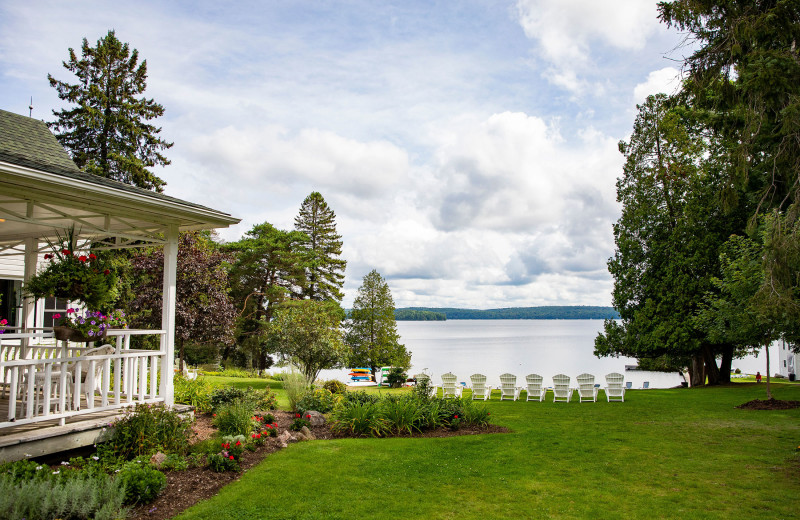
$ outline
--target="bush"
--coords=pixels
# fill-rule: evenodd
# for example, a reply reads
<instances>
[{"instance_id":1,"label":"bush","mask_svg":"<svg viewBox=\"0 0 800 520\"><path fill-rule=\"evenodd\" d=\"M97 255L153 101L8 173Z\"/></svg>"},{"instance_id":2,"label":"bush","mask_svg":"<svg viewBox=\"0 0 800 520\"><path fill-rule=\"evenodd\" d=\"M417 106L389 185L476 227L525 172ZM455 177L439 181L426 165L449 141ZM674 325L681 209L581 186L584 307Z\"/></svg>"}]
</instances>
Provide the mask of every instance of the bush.
<instances>
[{"instance_id":1,"label":"bush","mask_svg":"<svg viewBox=\"0 0 800 520\"><path fill-rule=\"evenodd\" d=\"M130 504L144 504L152 502L165 488L167 484L165 475L149 464L137 461L127 463L120 471L115 478L125 486L125 503Z\"/></svg>"},{"instance_id":2,"label":"bush","mask_svg":"<svg viewBox=\"0 0 800 520\"><path fill-rule=\"evenodd\" d=\"M217 411L221 406L239 401L245 402L255 410L274 410L277 406L277 398L268 387L262 390L257 390L251 387L244 389L228 386L230 387L220 388L213 391L210 396L210 401L212 410Z\"/></svg>"},{"instance_id":3,"label":"bush","mask_svg":"<svg viewBox=\"0 0 800 520\"><path fill-rule=\"evenodd\" d=\"M387 429L387 425L381 413L379 404L372 402L365 402L361 403L353 401L349 402L343 402L341 406L337 407L332 414L331 430L336 433L357 436L365 436L378 437L383 435Z\"/></svg>"},{"instance_id":4,"label":"bush","mask_svg":"<svg viewBox=\"0 0 800 520\"><path fill-rule=\"evenodd\" d=\"M305 414L306 411L313 410L323 413L327 413L331 411L341 398L341 394L335 394L323 388L317 388L303 393L297 401L295 410L301 414Z\"/></svg>"},{"instance_id":5,"label":"bush","mask_svg":"<svg viewBox=\"0 0 800 520\"><path fill-rule=\"evenodd\" d=\"M411 396L407 397L402 397L390 396L383 400L382 406L383 416L387 423L387 428L391 431L398 433L406 432L410 435L415 430L421 433L423 422L422 409L419 402Z\"/></svg>"},{"instance_id":6,"label":"bush","mask_svg":"<svg viewBox=\"0 0 800 520\"><path fill-rule=\"evenodd\" d=\"M421 377L417 378L416 382L412 389L412 393L417 399L426 400L431 399L431 390L434 386L430 378L431 377Z\"/></svg>"},{"instance_id":7,"label":"bush","mask_svg":"<svg viewBox=\"0 0 800 520\"><path fill-rule=\"evenodd\" d=\"M212 409L216 411L219 408L224 405L233 403L235 401L244 399L246 394L245 390L231 386L226 386L228 387L219 388L212 391L210 395L210 402Z\"/></svg>"},{"instance_id":8,"label":"bush","mask_svg":"<svg viewBox=\"0 0 800 520\"><path fill-rule=\"evenodd\" d=\"M238 400L231 403L222 405L218 408L213 421L214 426L218 428L219 432L223 435L239 435L248 436L253 428L253 416L255 408L251 403L245 400Z\"/></svg>"},{"instance_id":9,"label":"bush","mask_svg":"<svg viewBox=\"0 0 800 520\"><path fill-rule=\"evenodd\" d=\"M182 471L186 470L190 467L190 463L185 456L178 454L169 454L159 469L163 471Z\"/></svg>"},{"instance_id":10,"label":"bush","mask_svg":"<svg viewBox=\"0 0 800 520\"><path fill-rule=\"evenodd\" d=\"M0 477L0 518L11 519L61 518L110 520L124 517L125 513L123 506L125 495L124 485L119 481L105 474L95 475L82 475L67 479L54 478L29 480L16 483L4 473ZM46 473L53 475L48 467Z\"/></svg>"},{"instance_id":11,"label":"bush","mask_svg":"<svg viewBox=\"0 0 800 520\"><path fill-rule=\"evenodd\" d=\"M334 394L343 394L347 392L347 388L346 384L340 381L336 380L329 380L322 383L322 388L323 388Z\"/></svg>"},{"instance_id":12,"label":"bush","mask_svg":"<svg viewBox=\"0 0 800 520\"><path fill-rule=\"evenodd\" d=\"M207 461L211 470L217 472L221 472L238 470L239 466L237 462L232 458L223 456L220 452L215 454L209 455Z\"/></svg>"},{"instance_id":13,"label":"bush","mask_svg":"<svg viewBox=\"0 0 800 520\"><path fill-rule=\"evenodd\" d=\"M403 369L398 367L394 367L390 369L390 370L386 378L387 383L393 388L398 388L402 386L402 384L406 382L407 376Z\"/></svg>"},{"instance_id":14,"label":"bush","mask_svg":"<svg viewBox=\"0 0 800 520\"><path fill-rule=\"evenodd\" d=\"M198 412L207 412L211 410L211 402L210 397L215 388L212 385L201 377L192 380L184 377L180 374L176 374L174 380L174 391L176 403L192 405Z\"/></svg>"},{"instance_id":15,"label":"bush","mask_svg":"<svg viewBox=\"0 0 800 520\"><path fill-rule=\"evenodd\" d=\"M299 431L303 429L303 427L310 428L311 424L309 421L299 416L301 414L296 414L298 415L290 426L289 429L293 431Z\"/></svg>"},{"instance_id":16,"label":"bush","mask_svg":"<svg viewBox=\"0 0 800 520\"><path fill-rule=\"evenodd\" d=\"M112 424L113 429L110 438L103 446L102 450L105 454L119 457L129 460L139 456L148 456L159 451L167 453L185 453L188 446L188 440L192 433L189 420L182 417L175 412L166 408L162 403L153 405L141 404L134 407L133 411L127 411L124 417Z\"/></svg>"},{"instance_id":17,"label":"bush","mask_svg":"<svg viewBox=\"0 0 800 520\"><path fill-rule=\"evenodd\" d=\"M376 394L369 394L364 391L358 391L356 392L349 392L345 393L342 397L342 404L351 404L356 403L361 404L370 403L375 404L380 401L380 396Z\"/></svg>"}]
</instances>

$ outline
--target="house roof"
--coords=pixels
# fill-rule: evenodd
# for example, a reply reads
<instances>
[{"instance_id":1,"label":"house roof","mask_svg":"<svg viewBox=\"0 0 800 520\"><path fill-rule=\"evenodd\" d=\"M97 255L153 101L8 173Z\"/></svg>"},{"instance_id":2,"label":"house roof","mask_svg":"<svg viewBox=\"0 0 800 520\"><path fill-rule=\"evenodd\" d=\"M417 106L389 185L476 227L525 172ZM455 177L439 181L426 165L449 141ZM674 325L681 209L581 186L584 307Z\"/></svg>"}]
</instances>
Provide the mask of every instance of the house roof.
<instances>
[{"instance_id":1,"label":"house roof","mask_svg":"<svg viewBox=\"0 0 800 520\"><path fill-rule=\"evenodd\" d=\"M124 247L131 244L145 242L158 243L167 226L174 225L183 230L222 228L237 224L240 220L226 213L193 203L84 172L77 167L44 122L0 109L0 234L0 246L18 242L29 237L44 238L54 236L57 231L74 225L82 234L96 240L107 240L110 247Z\"/></svg>"}]
</instances>

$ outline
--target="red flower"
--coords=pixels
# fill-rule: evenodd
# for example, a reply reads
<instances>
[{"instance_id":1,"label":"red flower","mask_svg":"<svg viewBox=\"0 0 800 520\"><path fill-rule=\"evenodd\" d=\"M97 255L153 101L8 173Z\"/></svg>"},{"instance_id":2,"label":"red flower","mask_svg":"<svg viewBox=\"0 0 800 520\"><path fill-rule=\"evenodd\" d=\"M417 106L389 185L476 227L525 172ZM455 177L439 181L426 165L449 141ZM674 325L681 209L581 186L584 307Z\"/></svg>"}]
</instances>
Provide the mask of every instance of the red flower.
<instances>
[{"instance_id":1,"label":"red flower","mask_svg":"<svg viewBox=\"0 0 800 520\"><path fill-rule=\"evenodd\" d=\"M53 256L52 254L45 254L44 257L45 260L48 260L54 257Z\"/></svg>"},{"instance_id":2,"label":"red flower","mask_svg":"<svg viewBox=\"0 0 800 520\"><path fill-rule=\"evenodd\" d=\"M234 460L234 456L232 455L230 456L229 457L230 460Z\"/></svg>"},{"instance_id":3,"label":"red flower","mask_svg":"<svg viewBox=\"0 0 800 520\"><path fill-rule=\"evenodd\" d=\"M306 418L310 419L311 417L309 413L308 415L307 413Z\"/></svg>"},{"instance_id":4,"label":"red flower","mask_svg":"<svg viewBox=\"0 0 800 520\"><path fill-rule=\"evenodd\" d=\"M457 419L459 418L458 415L455 415L454 418Z\"/></svg>"},{"instance_id":5,"label":"red flower","mask_svg":"<svg viewBox=\"0 0 800 520\"><path fill-rule=\"evenodd\" d=\"M296 418L300 418L301 416L301 414L297 413L295 415Z\"/></svg>"},{"instance_id":6,"label":"red flower","mask_svg":"<svg viewBox=\"0 0 800 520\"><path fill-rule=\"evenodd\" d=\"M105 269L103 274L105 275L109 275L110 274L110 270L109 269Z\"/></svg>"},{"instance_id":7,"label":"red flower","mask_svg":"<svg viewBox=\"0 0 800 520\"><path fill-rule=\"evenodd\" d=\"M62 249L62 254L66 255L70 255L71 253L72 252L67 249Z\"/></svg>"},{"instance_id":8,"label":"red flower","mask_svg":"<svg viewBox=\"0 0 800 520\"><path fill-rule=\"evenodd\" d=\"M78 259L82 262L86 262L87 261L87 257L84 255L80 255Z\"/></svg>"},{"instance_id":9,"label":"red flower","mask_svg":"<svg viewBox=\"0 0 800 520\"><path fill-rule=\"evenodd\" d=\"M277 428L277 423L273 423L272 426L275 428Z\"/></svg>"},{"instance_id":10,"label":"red flower","mask_svg":"<svg viewBox=\"0 0 800 520\"><path fill-rule=\"evenodd\" d=\"M88 260L94 260L98 257L95 254L91 253L88 258L90 259Z\"/></svg>"},{"instance_id":11,"label":"red flower","mask_svg":"<svg viewBox=\"0 0 800 520\"><path fill-rule=\"evenodd\" d=\"M241 444L241 442L237 440L236 444L234 445L236 446L240 446Z\"/></svg>"}]
</instances>

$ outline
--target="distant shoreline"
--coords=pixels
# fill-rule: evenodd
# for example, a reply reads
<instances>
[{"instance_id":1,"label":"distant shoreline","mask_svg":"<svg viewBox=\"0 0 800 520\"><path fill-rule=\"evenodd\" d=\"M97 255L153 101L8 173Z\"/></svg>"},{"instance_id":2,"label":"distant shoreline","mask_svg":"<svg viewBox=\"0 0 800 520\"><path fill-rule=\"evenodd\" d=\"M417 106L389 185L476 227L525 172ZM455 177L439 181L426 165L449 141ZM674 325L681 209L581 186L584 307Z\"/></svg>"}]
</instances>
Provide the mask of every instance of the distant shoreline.
<instances>
[{"instance_id":1,"label":"distant shoreline","mask_svg":"<svg viewBox=\"0 0 800 520\"><path fill-rule=\"evenodd\" d=\"M436 321L478 319L489 320L512 319L540 319L544 320L563 319L619 319L619 315L613 307L597 306L542 306L538 307L524 307L489 309L484 310L476 309L446 308L416 307L399 308L395 310L395 319L399 321Z\"/></svg>"}]
</instances>

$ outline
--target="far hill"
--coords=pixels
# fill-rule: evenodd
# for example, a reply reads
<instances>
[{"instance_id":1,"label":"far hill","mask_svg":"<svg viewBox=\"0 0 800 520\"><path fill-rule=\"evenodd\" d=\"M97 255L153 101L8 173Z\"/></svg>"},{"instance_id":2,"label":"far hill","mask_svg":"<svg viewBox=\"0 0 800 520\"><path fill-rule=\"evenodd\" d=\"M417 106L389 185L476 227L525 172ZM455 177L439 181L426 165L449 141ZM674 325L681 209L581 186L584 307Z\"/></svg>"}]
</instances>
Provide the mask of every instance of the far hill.
<instances>
[{"instance_id":1,"label":"far hill","mask_svg":"<svg viewBox=\"0 0 800 520\"><path fill-rule=\"evenodd\" d=\"M541 306L541 307L507 308L482 310L474 309L414 307L396 309L395 314L397 320L434 320L497 319L618 319L619 315L613 307L589 306Z\"/></svg>"}]
</instances>

